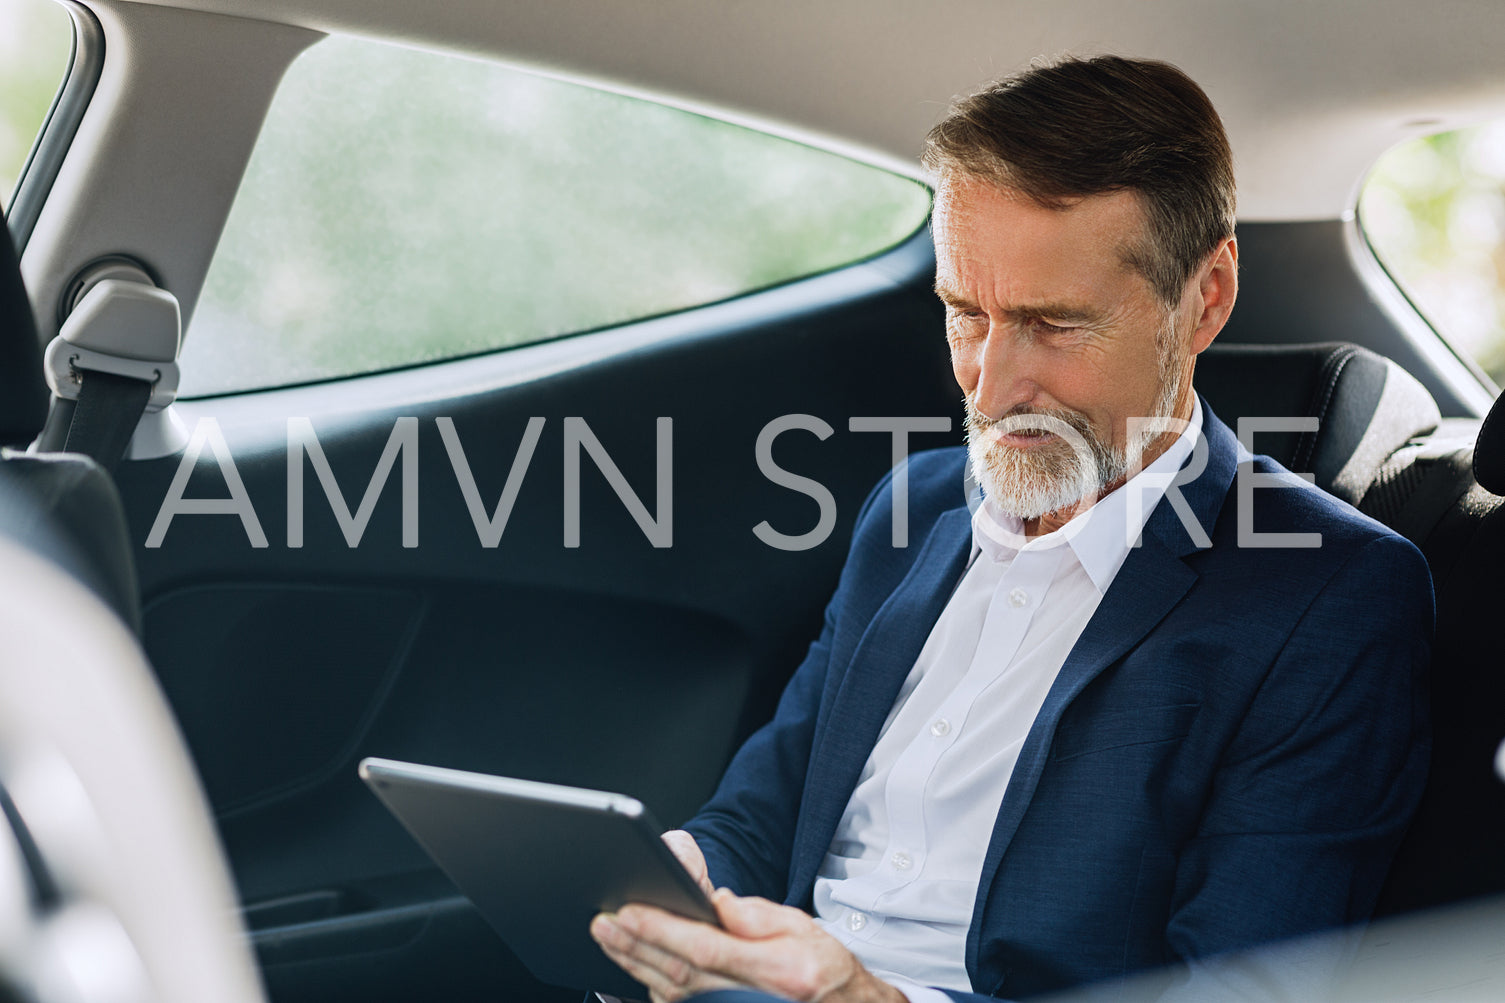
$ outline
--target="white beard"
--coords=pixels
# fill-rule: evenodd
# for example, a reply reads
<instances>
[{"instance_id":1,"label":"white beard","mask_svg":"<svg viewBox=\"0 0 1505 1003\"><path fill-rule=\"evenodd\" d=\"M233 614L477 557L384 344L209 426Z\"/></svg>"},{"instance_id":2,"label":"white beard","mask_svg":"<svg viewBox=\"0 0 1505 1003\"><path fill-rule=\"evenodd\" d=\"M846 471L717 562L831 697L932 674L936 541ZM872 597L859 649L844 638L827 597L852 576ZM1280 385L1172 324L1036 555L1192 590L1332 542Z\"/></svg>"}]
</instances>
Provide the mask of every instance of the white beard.
<instances>
[{"instance_id":1,"label":"white beard","mask_svg":"<svg viewBox=\"0 0 1505 1003\"><path fill-rule=\"evenodd\" d=\"M1035 520L1046 514L1095 503L1107 486L1125 478L1149 445L1166 430L1154 420L1131 433L1134 438L1119 449L1101 436L1084 414L1068 408L1015 408L999 419L989 419L976 408L970 396L965 400L967 441L973 476L1000 511L1023 520ZM1162 357L1160 388L1149 419L1171 418L1181 392L1181 378L1167 373L1171 360ZM996 441L995 436L1019 431L1052 432L1053 439L1028 448L1013 447Z\"/></svg>"},{"instance_id":2,"label":"white beard","mask_svg":"<svg viewBox=\"0 0 1505 1003\"><path fill-rule=\"evenodd\" d=\"M967 399L967 441L974 477L1000 511L1026 521L1073 506L1091 494L1094 499L1104 485L1123 475L1127 463L1112 448L1103 443L1080 413L1067 409L1033 409L1013 412L997 421L984 417ZM996 442L994 435L1035 430L1053 433L1053 440L1025 449Z\"/></svg>"}]
</instances>

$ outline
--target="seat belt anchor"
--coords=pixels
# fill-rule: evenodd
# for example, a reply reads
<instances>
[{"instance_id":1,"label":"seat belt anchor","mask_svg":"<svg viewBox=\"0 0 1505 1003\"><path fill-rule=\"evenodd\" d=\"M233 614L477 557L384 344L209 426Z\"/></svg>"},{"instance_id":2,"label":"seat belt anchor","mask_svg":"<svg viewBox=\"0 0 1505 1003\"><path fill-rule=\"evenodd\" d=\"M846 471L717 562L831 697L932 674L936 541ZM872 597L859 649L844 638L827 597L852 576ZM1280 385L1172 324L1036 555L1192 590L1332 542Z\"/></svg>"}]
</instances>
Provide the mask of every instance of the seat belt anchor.
<instances>
[{"instance_id":1,"label":"seat belt anchor","mask_svg":"<svg viewBox=\"0 0 1505 1003\"><path fill-rule=\"evenodd\" d=\"M176 359L180 344L181 324L178 302L171 293L141 281L107 277L90 286L67 317L58 336L49 343L44 355L45 378L53 393L61 400L78 400L86 372L94 371L141 381L152 385L145 411L161 411L176 399L180 371Z\"/></svg>"}]
</instances>

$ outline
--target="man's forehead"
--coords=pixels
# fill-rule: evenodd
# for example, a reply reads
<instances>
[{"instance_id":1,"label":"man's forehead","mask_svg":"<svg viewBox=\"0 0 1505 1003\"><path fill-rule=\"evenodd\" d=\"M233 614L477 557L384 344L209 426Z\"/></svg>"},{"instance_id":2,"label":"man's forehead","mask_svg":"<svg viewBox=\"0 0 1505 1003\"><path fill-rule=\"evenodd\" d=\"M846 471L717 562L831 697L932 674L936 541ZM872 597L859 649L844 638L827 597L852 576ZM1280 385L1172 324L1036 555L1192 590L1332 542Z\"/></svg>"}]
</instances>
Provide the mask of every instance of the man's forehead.
<instances>
[{"instance_id":1,"label":"man's forehead","mask_svg":"<svg viewBox=\"0 0 1505 1003\"><path fill-rule=\"evenodd\" d=\"M1131 189L1062 198L1047 206L1024 192L1000 182L952 172L941 178L937 186L932 216L933 224L945 228L953 221L1007 208L1020 215L1047 218L1053 216L1070 217L1092 227L1115 231L1126 240L1140 240L1147 234L1148 222L1144 200L1140 193Z\"/></svg>"},{"instance_id":2,"label":"man's forehead","mask_svg":"<svg viewBox=\"0 0 1505 1003\"><path fill-rule=\"evenodd\" d=\"M1059 257L1063 266L1109 265L1115 270L1138 274L1137 262L1144 260L1147 224L1143 203L1138 193L1126 190L1077 198L1058 208L1047 208L1025 194L995 182L963 176L943 178L937 189L932 224L938 259L937 291L960 295L960 272L1002 256L1030 265Z\"/></svg>"}]
</instances>

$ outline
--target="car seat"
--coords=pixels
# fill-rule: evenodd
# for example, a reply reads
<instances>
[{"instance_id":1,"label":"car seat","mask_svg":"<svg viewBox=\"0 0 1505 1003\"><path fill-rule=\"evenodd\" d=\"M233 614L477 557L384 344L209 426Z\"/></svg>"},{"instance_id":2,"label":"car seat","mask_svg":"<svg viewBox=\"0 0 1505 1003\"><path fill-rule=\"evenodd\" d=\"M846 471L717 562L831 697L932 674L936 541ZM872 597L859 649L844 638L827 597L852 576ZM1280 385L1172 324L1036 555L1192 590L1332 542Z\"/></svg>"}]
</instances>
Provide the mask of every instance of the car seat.
<instances>
[{"instance_id":1,"label":"car seat","mask_svg":"<svg viewBox=\"0 0 1505 1003\"><path fill-rule=\"evenodd\" d=\"M75 455L28 455L5 448L0 456L0 728L0 999L78 1003L260 1003L258 976L236 918L234 890L193 765L137 640L140 614L125 518L111 479L93 461ZM0 364L0 441L18 445L41 428L44 406L34 324L8 232L0 220L0 351L9 353Z\"/></svg>"}]
</instances>

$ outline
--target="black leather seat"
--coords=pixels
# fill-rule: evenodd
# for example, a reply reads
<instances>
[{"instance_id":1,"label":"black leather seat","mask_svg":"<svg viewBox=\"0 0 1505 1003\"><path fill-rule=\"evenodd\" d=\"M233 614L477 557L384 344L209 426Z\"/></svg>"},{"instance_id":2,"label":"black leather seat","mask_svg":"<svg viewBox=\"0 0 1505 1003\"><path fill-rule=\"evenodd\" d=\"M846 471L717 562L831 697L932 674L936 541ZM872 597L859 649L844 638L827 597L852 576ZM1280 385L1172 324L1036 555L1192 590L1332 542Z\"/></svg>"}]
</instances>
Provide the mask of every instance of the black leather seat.
<instances>
[{"instance_id":1,"label":"black leather seat","mask_svg":"<svg viewBox=\"0 0 1505 1003\"><path fill-rule=\"evenodd\" d=\"M1437 598L1437 634L1433 653L1431 688L1434 729L1431 777L1420 811L1399 854L1379 908L1384 915L1505 892L1505 786L1495 772L1496 751L1505 735L1505 658L1501 654L1501 615L1505 610L1505 484L1505 398L1498 400L1475 438L1475 422L1441 430L1434 440L1401 450L1387 465L1360 507L1384 519L1418 544L1431 566Z\"/></svg>"}]
</instances>

